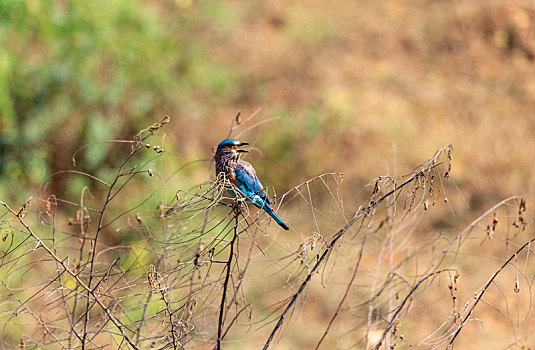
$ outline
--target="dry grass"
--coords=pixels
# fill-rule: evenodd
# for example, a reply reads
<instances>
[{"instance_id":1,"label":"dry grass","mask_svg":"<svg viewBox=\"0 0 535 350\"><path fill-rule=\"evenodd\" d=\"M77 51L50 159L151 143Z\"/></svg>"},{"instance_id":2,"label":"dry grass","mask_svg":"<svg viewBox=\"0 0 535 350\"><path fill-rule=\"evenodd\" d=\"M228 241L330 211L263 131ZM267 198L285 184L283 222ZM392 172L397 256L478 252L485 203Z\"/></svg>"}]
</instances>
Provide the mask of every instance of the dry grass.
<instances>
[{"instance_id":1,"label":"dry grass","mask_svg":"<svg viewBox=\"0 0 535 350\"><path fill-rule=\"evenodd\" d=\"M527 227L525 200L511 196L488 209L465 228L453 227L446 232L436 230L428 221L435 210L445 220L451 215L447 198L452 172L452 146L446 146L412 172L402 177L381 176L368 186L369 197L356 209L347 209L340 191L343 177L339 172L321 175L297 185L278 199L279 211L286 211L293 235L283 234L261 214L224 196L224 178L189 189L179 189L174 196L156 191L131 208L124 205L130 189L157 180L163 188L168 175L151 171L152 164L167 160L165 150L156 143L165 135L160 133L169 121L167 117L136 135L133 141L116 142L116 147L129 147L129 154L118 166L113 182L75 172L69 176L86 176L107 189L107 196L92 199L85 188L76 202L49 194L15 206L2 202L3 245L0 266L2 288L5 292L0 302L2 322L2 347L49 348L174 348L269 347L404 348L443 348L453 344L462 347L521 347L531 342L533 268L532 233ZM114 243L110 236L122 231L128 233L122 241ZM143 161L142 152L156 155L150 161ZM153 195L160 204L155 210L151 203Z\"/></svg>"}]
</instances>

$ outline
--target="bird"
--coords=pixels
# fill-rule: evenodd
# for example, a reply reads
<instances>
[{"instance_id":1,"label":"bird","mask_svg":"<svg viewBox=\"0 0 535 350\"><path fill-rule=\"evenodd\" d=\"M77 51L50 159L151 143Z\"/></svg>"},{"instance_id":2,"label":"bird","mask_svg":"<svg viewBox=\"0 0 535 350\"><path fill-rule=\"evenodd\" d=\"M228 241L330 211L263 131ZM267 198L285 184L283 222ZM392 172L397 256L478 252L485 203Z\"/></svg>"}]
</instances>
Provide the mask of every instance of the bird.
<instances>
[{"instance_id":1,"label":"bird","mask_svg":"<svg viewBox=\"0 0 535 350\"><path fill-rule=\"evenodd\" d=\"M263 210L267 213L285 230L290 230L287 225L277 214L271 206L271 202L265 190L257 176L255 170L251 164L239 158L242 154L250 151L238 148L250 144L234 139L225 139L218 144L215 156L215 165L216 177L223 173L228 180L234 185L237 190L231 189L227 189L228 194L236 198L243 198L248 202Z\"/></svg>"}]
</instances>

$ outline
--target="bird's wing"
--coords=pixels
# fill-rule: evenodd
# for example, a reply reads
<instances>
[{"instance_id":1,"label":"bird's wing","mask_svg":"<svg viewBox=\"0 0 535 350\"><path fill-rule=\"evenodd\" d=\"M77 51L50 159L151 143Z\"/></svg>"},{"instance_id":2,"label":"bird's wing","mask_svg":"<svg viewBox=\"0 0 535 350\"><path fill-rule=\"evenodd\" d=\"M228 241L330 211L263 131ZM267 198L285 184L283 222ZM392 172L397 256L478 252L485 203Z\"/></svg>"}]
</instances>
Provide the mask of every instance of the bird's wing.
<instances>
[{"instance_id":1,"label":"bird's wing","mask_svg":"<svg viewBox=\"0 0 535 350\"><path fill-rule=\"evenodd\" d=\"M259 179L257 178L255 170L250 163L243 160L239 160L238 165L234 171L236 177L240 184L244 186L244 191L246 195L258 194L261 198L269 204L270 201Z\"/></svg>"}]
</instances>

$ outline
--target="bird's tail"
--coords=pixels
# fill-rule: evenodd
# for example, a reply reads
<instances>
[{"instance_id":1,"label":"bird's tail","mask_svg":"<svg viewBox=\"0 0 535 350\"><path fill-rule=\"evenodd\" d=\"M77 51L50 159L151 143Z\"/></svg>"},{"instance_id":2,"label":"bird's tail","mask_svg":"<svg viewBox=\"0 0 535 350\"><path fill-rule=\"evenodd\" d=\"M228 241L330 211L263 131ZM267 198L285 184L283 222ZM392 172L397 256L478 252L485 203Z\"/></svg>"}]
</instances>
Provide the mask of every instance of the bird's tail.
<instances>
[{"instance_id":1,"label":"bird's tail","mask_svg":"<svg viewBox=\"0 0 535 350\"><path fill-rule=\"evenodd\" d=\"M288 230L289 230L289 228L286 224L277 214L271 207L269 204L264 202L262 206L262 209L266 211L283 229Z\"/></svg>"}]
</instances>

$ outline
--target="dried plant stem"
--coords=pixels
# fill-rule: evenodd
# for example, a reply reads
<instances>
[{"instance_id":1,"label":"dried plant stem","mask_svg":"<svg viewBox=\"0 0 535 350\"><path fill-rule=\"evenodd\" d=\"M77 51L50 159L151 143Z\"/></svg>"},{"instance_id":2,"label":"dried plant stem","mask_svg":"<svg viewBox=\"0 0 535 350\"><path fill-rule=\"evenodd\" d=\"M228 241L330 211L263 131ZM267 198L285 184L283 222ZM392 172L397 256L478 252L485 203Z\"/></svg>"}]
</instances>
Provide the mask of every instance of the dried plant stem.
<instances>
[{"instance_id":1,"label":"dried plant stem","mask_svg":"<svg viewBox=\"0 0 535 350\"><path fill-rule=\"evenodd\" d=\"M224 315L225 311L226 293L228 286L230 278L232 264L234 253L234 247L238 234L238 223L240 211L236 211L235 218L235 224L233 232L233 237L230 243L230 251L228 260L226 266L226 274L222 292L222 295L220 307L218 325L218 332L216 344L216 348L217 350L221 349L221 342L223 338Z\"/></svg>"},{"instance_id":2,"label":"dried plant stem","mask_svg":"<svg viewBox=\"0 0 535 350\"><path fill-rule=\"evenodd\" d=\"M386 327L380 340L375 344L374 348L378 350L382 344L383 341L390 330L397 322L397 318L403 309L404 305L408 302L412 295L422 282L434 274L429 272L436 266L443 257L455 243L460 244L464 236L471 229L480 221L482 217L486 217L499 207L510 201L519 199L522 200L522 197L513 196L505 199L492 207L476 219L467 227L458 234L434 259L427 267L417 283L413 286L393 315Z\"/></svg>"},{"instance_id":3,"label":"dried plant stem","mask_svg":"<svg viewBox=\"0 0 535 350\"><path fill-rule=\"evenodd\" d=\"M316 350L318 349L323 341L327 335L331 327L339 313L341 309L343 304L348 296L353 283L358 271L363 253L364 249L364 245L366 240L366 236L362 242L361 247L357 261L351 278L349 282L345 292L340 302L327 327L322 336L318 342L316 346Z\"/></svg>"},{"instance_id":4,"label":"dried plant stem","mask_svg":"<svg viewBox=\"0 0 535 350\"><path fill-rule=\"evenodd\" d=\"M56 342L58 344L64 349L68 349L63 343L62 341L58 339L55 335L49 328L40 318L40 317L33 312L26 304L23 300L19 299L15 293L9 288L7 284L4 283L4 281L0 280L0 283L21 305L43 328L48 335L49 333Z\"/></svg>"},{"instance_id":5,"label":"dried plant stem","mask_svg":"<svg viewBox=\"0 0 535 350\"><path fill-rule=\"evenodd\" d=\"M118 328L122 336L133 349L139 349L128 336L125 331L124 326L113 314L108 307L106 307L93 290L87 285L81 279L75 272L71 270L69 266L52 251L33 231L23 219L23 218L4 202L0 200L0 204L6 208L14 217L16 217L30 235L35 239L38 244L37 247L41 247L57 262L62 266L64 270L74 278L80 286L89 293L106 314L111 322Z\"/></svg>"},{"instance_id":6,"label":"dried plant stem","mask_svg":"<svg viewBox=\"0 0 535 350\"><path fill-rule=\"evenodd\" d=\"M343 237L344 233L352 227L354 223L381 203L387 198L399 191L426 172L431 170L442 163L436 163L434 162L429 165L424 166L420 171L415 172L406 180L401 184L379 198L375 201L371 201L365 208L359 208L354 214L351 220L341 229L337 232L326 246L322 254L307 275L297 291L295 292L290 301L282 313L262 349L267 350L271 344L275 335L282 326L284 320L309 282L314 274L327 257L340 238Z\"/></svg>"},{"instance_id":7,"label":"dried plant stem","mask_svg":"<svg viewBox=\"0 0 535 350\"><path fill-rule=\"evenodd\" d=\"M453 347L453 343L466 323L467 323L475 308L482 298L484 294L500 272L523 250L527 247L531 245L531 243L535 241L535 238L528 241L506 260L498 270L494 272L494 273L481 290L478 294L479 294L476 300L462 321L461 324L454 333L448 344L446 349L450 349Z\"/></svg>"},{"instance_id":8,"label":"dried plant stem","mask_svg":"<svg viewBox=\"0 0 535 350\"><path fill-rule=\"evenodd\" d=\"M176 334L176 328L175 323L173 319L173 312L171 308L171 304L170 300L167 299L165 295L165 286L164 288L160 288L160 292L162 296L162 299L166 306L166 310L168 314L170 326L171 326L171 329L170 329L173 347L173 349L177 349L178 344L178 340Z\"/></svg>"},{"instance_id":9,"label":"dried plant stem","mask_svg":"<svg viewBox=\"0 0 535 350\"><path fill-rule=\"evenodd\" d=\"M86 295L86 312L84 320L83 332L82 341L82 349L84 349L87 335L87 325L89 320L90 298L91 291L94 274L94 265L96 254L98 239L101 232L104 226L104 216L107 208L113 196L113 190L115 186L118 182L121 174L128 161L132 158L139 148L135 147L127 157L123 161L117 172L117 174L113 182L109 187L106 199L100 212L98 226L96 231L94 240L92 242L89 265L90 265L88 287Z\"/></svg>"}]
</instances>

